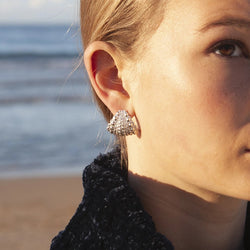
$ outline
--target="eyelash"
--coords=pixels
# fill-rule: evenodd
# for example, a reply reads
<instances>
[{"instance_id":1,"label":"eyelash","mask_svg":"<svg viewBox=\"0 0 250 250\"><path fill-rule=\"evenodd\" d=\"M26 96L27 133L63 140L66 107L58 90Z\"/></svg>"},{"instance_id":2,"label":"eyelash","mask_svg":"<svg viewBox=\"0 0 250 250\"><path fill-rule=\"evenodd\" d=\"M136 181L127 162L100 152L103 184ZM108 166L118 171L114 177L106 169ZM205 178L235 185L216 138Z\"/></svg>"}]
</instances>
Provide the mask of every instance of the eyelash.
<instances>
[{"instance_id":1,"label":"eyelash","mask_svg":"<svg viewBox=\"0 0 250 250\"><path fill-rule=\"evenodd\" d=\"M232 39L226 39L228 40L224 40L217 43L213 46L212 47L209 52L212 53L213 53L217 56L218 56L226 58L230 58L229 59L242 57L249 58L250 56L248 51L247 50L246 46L241 41ZM241 50L242 54L242 56L228 56L216 53L216 51L220 50L224 45L229 45L237 47Z\"/></svg>"}]
</instances>

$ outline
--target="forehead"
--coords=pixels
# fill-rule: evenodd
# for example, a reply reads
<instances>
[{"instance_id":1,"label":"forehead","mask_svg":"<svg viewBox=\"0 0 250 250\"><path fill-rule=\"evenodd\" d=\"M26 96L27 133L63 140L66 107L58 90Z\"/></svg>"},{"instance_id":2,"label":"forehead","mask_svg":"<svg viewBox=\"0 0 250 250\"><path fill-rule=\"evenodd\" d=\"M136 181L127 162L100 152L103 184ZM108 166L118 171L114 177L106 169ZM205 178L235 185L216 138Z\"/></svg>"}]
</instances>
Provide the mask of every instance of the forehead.
<instances>
[{"instance_id":1,"label":"forehead","mask_svg":"<svg viewBox=\"0 0 250 250\"><path fill-rule=\"evenodd\" d=\"M245 8L250 7L250 0L172 0L166 4L170 7L168 8L183 9L189 10L192 9L198 9L202 11L215 11L216 9L219 11L223 10L226 11L231 10L231 11L244 8L247 11Z\"/></svg>"},{"instance_id":2,"label":"forehead","mask_svg":"<svg viewBox=\"0 0 250 250\"><path fill-rule=\"evenodd\" d=\"M246 18L250 19L250 0L171 0L168 5L166 19L170 20L171 19L176 20L173 22L179 21L179 22L183 20L184 22L189 21L197 22L198 25L200 21L201 22L207 22L220 17L225 16L232 16L237 17Z\"/></svg>"}]
</instances>

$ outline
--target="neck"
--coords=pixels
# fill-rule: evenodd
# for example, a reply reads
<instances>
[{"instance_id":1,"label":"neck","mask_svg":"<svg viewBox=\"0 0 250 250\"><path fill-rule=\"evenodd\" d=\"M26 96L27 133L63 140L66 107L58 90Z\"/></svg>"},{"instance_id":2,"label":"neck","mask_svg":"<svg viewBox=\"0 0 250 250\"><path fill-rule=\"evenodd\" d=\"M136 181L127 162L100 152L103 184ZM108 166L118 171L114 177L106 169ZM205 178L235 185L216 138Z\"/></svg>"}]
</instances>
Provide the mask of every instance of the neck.
<instances>
[{"instance_id":1,"label":"neck","mask_svg":"<svg viewBox=\"0 0 250 250\"><path fill-rule=\"evenodd\" d=\"M235 250L243 249L244 226L245 224L247 202L226 197L218 196L212 201L206 201L190 193L183 191L172 186L160 183L151 179L140 176L129 171L129 182L136 192L140 199L146 211L152 216L156 226L157 231L166 236L173 244L176 250L194 249L193 250L203 249L206 245L206 249L221 250Z\"/></svg>"}]
</instances>

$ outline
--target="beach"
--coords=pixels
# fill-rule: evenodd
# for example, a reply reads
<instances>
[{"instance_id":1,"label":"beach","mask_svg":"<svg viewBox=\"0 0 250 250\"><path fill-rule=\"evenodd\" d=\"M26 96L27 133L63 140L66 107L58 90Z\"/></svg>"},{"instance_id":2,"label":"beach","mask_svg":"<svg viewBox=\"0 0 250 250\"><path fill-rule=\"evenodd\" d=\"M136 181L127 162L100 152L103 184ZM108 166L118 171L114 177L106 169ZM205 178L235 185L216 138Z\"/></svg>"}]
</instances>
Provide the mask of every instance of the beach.
<instances>
[{"instance_id":1,"label":"beach","mask_svg":"<svg viewBox=\"0 0 250 250\"><path fill-rule=\"evenodd\" d=\"M80 203L83 195L83 190L81 176L75 177L62 177L34 178L20 179L0 180L0 219L0 243L1 249L10 250L42 250L49 249L51 240L60 230L64 229Z\"/></svg>"},{"instance_id":2,"label":"beach","mask_svg":"<svg viewBox=\"0 0 250 250\"><path fill-rule=\"evenodd\" d=\"M26 25L0 25L0 130L1 134L0 141L0 248L6 250L48 250L53 237L66 226L82 199L83 191L81 180L81 174L85 166L89 164L98 154L105 151L110 142L110 136L106 130L106 123L94 105L88 79L81 60L82 51L79 27L68 25Z\"/></svg>"}]
</instances>

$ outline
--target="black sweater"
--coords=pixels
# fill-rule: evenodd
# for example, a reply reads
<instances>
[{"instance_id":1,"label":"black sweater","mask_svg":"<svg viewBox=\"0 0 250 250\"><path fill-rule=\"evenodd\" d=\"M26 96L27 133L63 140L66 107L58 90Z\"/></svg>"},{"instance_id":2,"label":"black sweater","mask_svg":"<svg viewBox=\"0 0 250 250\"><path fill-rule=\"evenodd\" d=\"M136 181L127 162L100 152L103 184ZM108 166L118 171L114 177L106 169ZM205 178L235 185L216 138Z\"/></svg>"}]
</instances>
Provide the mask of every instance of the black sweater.
<instances>
[{"instance_id":1,"label":"black sweater","mask_svg":"<svg viewBox=\"0 0 250 250\"><path fill-rule=\"evenodd\" d=\"M174 249L169 240L164 236L156 231L154 223L150 215L145 212L138 198L135 193L129 186L127 180L127 171L121 169L120 162L120 150L116 150L105 155L101 155L95 159L93 163L86 167L83 173L83 184L85 192L83 199L74 215L65 229L58 234L52 241L51 250L129 250L170 250ZM249 228L250 220L248 211L245 236L245 249L250 250L250 233Z\"/></svg>"}]
</instances>

